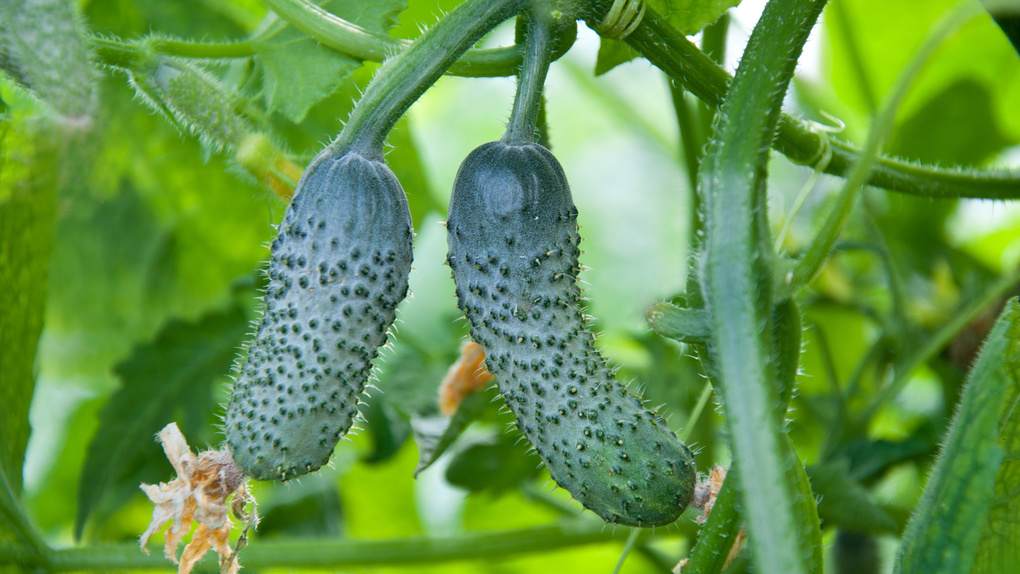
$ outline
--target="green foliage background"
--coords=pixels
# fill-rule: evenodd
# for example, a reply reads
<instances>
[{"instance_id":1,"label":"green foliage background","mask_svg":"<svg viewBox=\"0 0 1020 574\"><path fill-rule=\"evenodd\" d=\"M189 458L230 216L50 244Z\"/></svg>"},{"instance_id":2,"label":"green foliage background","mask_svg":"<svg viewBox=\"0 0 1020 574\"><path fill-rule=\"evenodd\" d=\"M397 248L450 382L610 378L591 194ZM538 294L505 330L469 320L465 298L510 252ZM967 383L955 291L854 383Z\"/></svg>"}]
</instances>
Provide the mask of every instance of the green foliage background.
<instances>
[{"instance_id":1,"label":"green foliage background","mask_svg":"<svg viewBox=\"0 0 1020 574\"><path fill-rule=\"evenodd\" d=\"M152 436L176 420L195 449L219 445L217 426L231 363L255 316L262 261L286 204L241 170L230 154L181 132L136 100L124 74L108 69L97 78L97 104L87 138L63 135L53 150L29 119L49 112L9 78L0 77L4 113L0 198L1 302L0 461L12 489L46 542L54 547L135 541L152 511L137 484L169 480L172 471ZM1010 205L981 200L934 200L867 188L858 203L841 248L801 300L807 330L789 429L820 503L827 571L839 567L837 528L875 537L882 571L892 568L894 549L924 486L973 358L1011 288L1020 259L1020 213ZM581 514L581 507L550 483L489 398L467 402L459 417L465 432L451 445L439 438L449 422L438 415L436 388L468 331L457 311L445 258L445 207L457 166L472 148L501 135L513 95L513 79L445 78L425 94L391 135L388 160L408 193L417 234L411 298L399 309L397 331L382 361L360 433L339 445L332 468L289 485L263 484L255 488L264 520L252 542L297 537L361 540L457 535L547 525ZM685 427L705 384L701 367L684 347L650 332L643 320L645 308L684 291L690 255L692 197L667 79L635 54L587 32L551 72L547 109L551 143L570 180L580 215L588 306L604 350L652 404L664 404L673 429ZM377 65L339 54L275 18L256 0L206 0L196 3L149 0L90 0L79 6L90 34L135 38L151 33L209 41L237 39L262 30L252 58L200 64L243 97L256 121L302 165L335 135ZM1017 166L1020 161L1020 58L991 18L982 14L942 45L920 75L900 109L886 153L942 166ZM934 23L954 2L836 0L815 32L821 61L816 73L797 76L787 111L828 124L822 110L846 123L842 135L860 144L891 86ZM618 532L613 542L528 555L503 555L439 565L371 566L372 571L458 572L611 571L627 533ZM457 1L367 0L323 4L337 15L397 38L413 38ZM690 510L677 525L658 530L624 566L624 572L664 571L687 553L696 531ZM781 246L792 254L806 249L842 181L823 175ZM812 170L772 155L769 209L780 226ZM699 449L699 472L730 461L719 413L710 407L687 432ZM924 355L926 343L975 302L983 303L937 348ZM739 19L730 25L731 61L735 61L751 22ZM892 379L904 379L903 391L875 406L872 398ZM487 43L510 44L513 27L504 26ZM413 479L417 467L432 461L437 440L448 452ZM3 523L0 545L18 535ZM39 190L7 185L25 179Z\"/></svg>"}]
</instances>

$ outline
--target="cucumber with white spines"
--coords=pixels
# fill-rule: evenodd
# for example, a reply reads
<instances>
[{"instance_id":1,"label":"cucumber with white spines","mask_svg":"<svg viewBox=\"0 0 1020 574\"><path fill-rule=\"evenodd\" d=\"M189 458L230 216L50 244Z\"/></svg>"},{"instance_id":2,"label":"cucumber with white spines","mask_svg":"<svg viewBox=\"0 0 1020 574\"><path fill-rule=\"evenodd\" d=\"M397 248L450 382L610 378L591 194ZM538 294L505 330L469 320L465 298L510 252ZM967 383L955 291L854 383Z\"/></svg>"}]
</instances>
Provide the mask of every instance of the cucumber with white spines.
<instances>
[{"instance_id":1,"label":"cucumber with white spines","mask_svg":"<svg viewBox=\"0 0 1020 574\"><path fill-rule=\"evenodd\" d=\"M549 151L538 144L511 144L498 140L475 149L462 164L455 182L448 217L449 263L453 271L459 304L471 323L471 337L485 349L487 367L496 377L497 383L521 430L549 470L552 478L585 506L609 522L638 526L664 525L675 521L690 502L696 480L693 454L657 414L650 411L618 381L596 347L594 335L587 329L577 280L579 235L576 222L577 214L563 170Z\"/></svg>"},{"instance_id":2,"label":"cucumber with white spines","mask_svg":"<svg viewBox=\"0 0 1020 574\"><path fill-rule=\"evenodd\" d=\"M258 479L287 480L315 470L327 463L339 439L349 431L358 413L357 404L370 375L373 362L395 318L395 307L405 298L412 256L412 226L406 198L392 171L381 161L354 151L338 154L328 147L305 172L272 245L263 315L236 380L226 412L225 433L236 463L246 474Z\"/></svg>"}]
</instances>

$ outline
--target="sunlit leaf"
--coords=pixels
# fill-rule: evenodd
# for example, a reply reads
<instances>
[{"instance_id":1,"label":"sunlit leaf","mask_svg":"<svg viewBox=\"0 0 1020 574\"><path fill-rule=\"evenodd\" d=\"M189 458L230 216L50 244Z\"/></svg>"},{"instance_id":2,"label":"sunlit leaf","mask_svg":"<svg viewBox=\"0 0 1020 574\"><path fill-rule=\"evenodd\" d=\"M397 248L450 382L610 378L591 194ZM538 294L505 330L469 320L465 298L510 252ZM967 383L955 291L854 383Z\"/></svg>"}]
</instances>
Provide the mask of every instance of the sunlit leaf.
<instances>
[{"instance_id":1,"label":"sunlit leaf","mask_svg":"<svg viewBox=\"0 0 1020 574\"><path fill-rule=\"evenodd\" d=\"M741 0L647 0L648 7L665 17L676 29L686 35L694 34L715 21L729 8L739 4ZM623 63L630 61L638 55L634 50L617 40L604 38L601 42L594 75L600 75Z\"/></svg>"},{"instance_id":2,"label":"sunlit leaf","mask_svg":"<svg viewBox=\"0 0 1020 574\"><path fill-rule=\"evenodd\" d=\"M295 28L289 27L254 45L264 68L266 103L270 111L279 111L292 120L298 122L303 119L311 107L334 92L361 65L362 61L326 47ZM370 2L345 2L333 1L324 3L323 7L339 17L374 31L385 32L396 23L397 14L406 6L404 0L377 0Z\"/></svg>"},{"instance_id":3,"label":"sunlit leaf","mask_svg":"<svg viewBox=\"0 0 1020 574\"><path fill-rule=\"evenodd\" d=\"M1015 461L1004 468L1005 454L1001 442L1004 438L1013 453L1016 432L1015 409L1020 390L1017 375L1017 361L1020 357L1020 304L1014 299L999 319L971 373L948 435L922 498L904 534L904 540L897 566L897 572L909 573L918 572L965 573L970 571L986 529L977 525L989 524L990 536L995 537L1003 521L1016 520L1000 513L990 514L991 509L1015 497L1015 485L1009 482L1015 470ZM992 571L1000 564L998 556L987 556L987 565ZM993 551L999 542L989 541L984 551ZM1000 490L995 490L998 476L1003 480Z\"/></svg>"}]
</instances>

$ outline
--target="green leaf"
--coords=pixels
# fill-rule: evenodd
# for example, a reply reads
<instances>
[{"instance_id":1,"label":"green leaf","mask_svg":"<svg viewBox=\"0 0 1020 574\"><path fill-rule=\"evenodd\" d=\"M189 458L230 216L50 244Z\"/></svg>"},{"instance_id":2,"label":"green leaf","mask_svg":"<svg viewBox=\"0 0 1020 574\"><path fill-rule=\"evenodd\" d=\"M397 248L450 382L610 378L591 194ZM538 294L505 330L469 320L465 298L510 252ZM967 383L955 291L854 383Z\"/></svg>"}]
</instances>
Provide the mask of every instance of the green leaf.
<instances>
[{"instance_id":1,"label":"green leaf","mask_svg":"<svg viewBox=\"0 0 1020 574\"><path fill-rule=\"evenodd\" d=\"M329 96L361 65L362 61L328 48L292 27L287 27L254 45L263 68L266 103L269 111L279 111L294 122L301 122L312 106ZM322 6L339 17L370 30L385 32L397 23L397 17L407 4L404 0L368 0L361 2L329 1Z\"/></svg>"},{"instance_id":2,"label":"green leaf","mask_svg":"<svg viewBox=\"0 0 1020 574\"><path fill-rule=\"evenodd\" d=\"M362 456L361 461L371 464L375 464L386 461L396 455L411 433L411 426L388 402L385 395L381 393L369 398L366 404L361 407L360 411L365 420L365 427L370 438L370 450Z\"/></svg>"},{"instance_id":3,"label":"green leaf","mask_svg":"<svg viewBox=\"0 0 1020 574\"><path fill-rule=\"evenodd\" d=\"M421 229L430 213L446 213L446 202L441 203L431 191L423 162L416 145L410 122L405 118L396 123L387 138L387 143L393 148L386 153L386 162L392 169L406 194L415 229Z\"/></svg>"},{"instance_id":4,"label":"green leaf","mask_svg":"<svg viewBox=\"0 0 1020 574\"><path fill-rule=\"evenodd\" d=\"M601 38L595 66L594 74L598 76L602 75L610 71L617 66L628 62L639 56L635 50L623 42L610 38Z\"/></svg>"},{"instance_id":5,"label":"green leaf","mask_svg":"<svg viewBox=\"0 0 1020 574\"><path fill-rule=\"evenodd\" d=\"M867 100L880 102L889 92L902 69L916 51L935 22L958 2L954 0L907 0L899 2L886 2L882 0L850 0L829 14L826 23L831 39L827 54L832 61L824 68L830 72L825 84L831 86L838 100L834 106L849 106L854 112L868 113ZM1016 104L1016 93L1020 86L1020 60L1010 43L989 15L983 14L969 22L943 44L932 58L924 74L919 76L901 105L901 118L911 117L936 96L963 80L979 83L988 91L991 112L1002 132L1013 137L1020 136L1020 117ZM940 121L930 132L934 135L949 127ZM853 38L852 46L846 40L848 32ZM848 120L853 129L853 117L843 117ZM860 67L853 64L855 57L860 61Z\"/></svg>"},{"instance_id":6,"label":"green leaf","mask_svg":"<svg viewBox=\"0 0 1020 574\"><path fill-rule=\"evenodd\" d=\"M902 573L968 573L975 562L979 546L985 553L978 562L984 571L998 571L1016 562L1003 562L1005 555L994 554L1000 545L1004 548L1017 545L1015 515L1002 514L1010 504L1016 505L1016 457L1006 463L1005 449L1015 455L1018 434L1015 411L1020 391L1017 369L1020 356L1020 305L1015 298L1010 302L993 329L970 375L959 406L923 496L905 532L896 570ZM1003 527L1012 537L994 541Z\"/></svg>"},{"instance_id":7,"label":"green leaf","mask_svg":"<svg viewBox=\"0 0 1020 574\"><path fill-rule=\"evenodd\" d=\"M685 35L693 35L715 21L729 8L740 4L740 0L648 0L648 5L663 16L675 27Z\"/></svg>"},{"instance_id":8,"label":"green leaf","mask_svg":"<svg viewBox=\"0 0 1020 574\"><path fill-rule=\"evenodd\" d=\"M990 91L985 85L965 76L933 95L924 105L908 118L902 121L887 145L887 153L932 164L953 165L979 165L1006 147L1017 143L1018 138L1003 133L996 118Z\"/></svg>"},{"instance_id":9,"label":"green leaf","mask_svg":"<svg viewBox=\"0 0 1020 574\"><path fill-rule=\"evenodd\" d=\"M490 398L486 393L476 392L464 398L458 407L456 412L450 417L439 416L423 417L412 417L411 423L414 434L414 438L419 450L419 460L414 472L415 477L422 471L430 466L459 438L466 428L482 414L490 402Z\"/></svg>"},{"instance_id":10,"label":"green leaf","mask_svg":"<svg viewBox=\"0 0 1020 574\"><path fill-rule=\"evenodd\" d=\"M183 419L194 418L205 420L206 411L197 416L188 413L196 409L207 411L210 406L213 387L228 372L250 323L240 308L235 306L225 312L211 313L195 323L170 321L151 342L138 346L130 357L116 366L115 370L122 384L100 412L100 425L89 448L79 484L79 500L75 526L76 538L80 536L89 515L101 501L106 491L116 485L137 460L159 451L153 444L153 436L183 410Z\"/></svg>"},{"instance_id":11,"label":"green leaf","mask_svg":"<svg viewBox=\"0 0 1020 574\"><path fill-rule=\"evenodd\" d=\"M648 7L656 11L677 29L685 35L695 34L706 26L714 22L729 8L739 4L741 0L646 0ZM638 56L637 52L622 42L614 39L602 38L595 68L595 75L604 74L620 64L628 62Z\"/></svg>"},{"instance_id":12,"label":"green leaf","mask_svg":"<svg viewBox=\"0 0 1020 574\"><path fill-rule=\"evenodd\" d=\"M1020 514L1020 428L1020 413L1017 409L1018 391L1017 385L1018 375L1017 368L1020 364L1020 350L1017 343L1020 339L1020 323L1014 319L1008 334L1011 343L1004 368L1007 372L1012 383L1012 390L1001 397L1002 403L998 429L998 444L1003 454L1003 461L996 476L987 521L983 529L971 574L1006 574L1013 571L1020 562L1020 523L1017 519ZM1011 304L1015 312L1016 306L1015 300Z\"/></svg>"},{"instance_id":13,"label":"green leaf","mask_svg":"<svg viewBox=\"0 0 1020 574\"><path fill-rule=\"evenodd\" d=\"M303 477L299 488L268 488L260 491L258 534L259 538L281 537L310 538L337 537L342 534L343 511L335 482L329 474L321 473Z\"/></svg>"},{"instance_id":14,"label":"green leaf","mask_svg":"<svg viewBox=\"0 0 1020 574\"><path fill-rule=\"evenodd\" d=\"M873 533L895 533L897 528L895 521L880 507L872 501L867 490L858 482L851 477L849 463L846 459L811 466L806 469L814 492L819 496L818 513L827 526L837 525L856 532Z\"/></svg>"},{"instance_id":15,"label":"green leaf","mask_svg":"<svg viewBox=\"0 0 1020 574\"><path fill-rule=\"evenodd\" d=\"M453 485L475 492L483 491L500 492L517 487L521 481L538 475L542 471L537 458L528 454L525 446L527 442L522 439L520 433L515 430L511 432L499 432L493 442L479 442L468 446L454 455L446 471L446 479Z\"/></svg>"},{"instance_id":16,"label":"green leaf","mask_svg":"<svg viewBox=\"0 0 1020 574\"><path fill-rule=\"evenodd\" d=\"M33 128L26 120L17 119L0 122L0 275L3 285L0 289L0 416L0 470L7 478L12 493L16 495L21 491L23 459L30 431L28 415L35 382L34 366L37 346L42 328L50 256L53 245L53 230L56 217L60 149L56 134L44 128Z\"/></svg>"}]
</instances>

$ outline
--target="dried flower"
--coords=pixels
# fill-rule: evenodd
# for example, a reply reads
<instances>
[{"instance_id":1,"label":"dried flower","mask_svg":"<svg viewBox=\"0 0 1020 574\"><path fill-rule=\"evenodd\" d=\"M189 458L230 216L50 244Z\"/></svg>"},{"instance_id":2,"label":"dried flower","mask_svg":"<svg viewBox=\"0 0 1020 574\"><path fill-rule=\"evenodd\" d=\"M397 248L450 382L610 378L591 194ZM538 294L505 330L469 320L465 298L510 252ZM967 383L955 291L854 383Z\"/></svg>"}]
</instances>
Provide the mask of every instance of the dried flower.
<instances>
[{"instance_id":1,"label":"dried flower","mask_svg":"<svg viewBox=\"0 0 1020 574\"><path fill-rule=\"evenodd\" d=\"M156 434L177 475L173 481L156 485L140 484L141 488L155 505L151 522L139 541L142 550L147 553L145 545L151 536L161 530L164 525L172 523L165 535L164 555L179 565L178 574L188 574L205 553L212 549L220 556L220 571L225 574L238 572L239 564L228 540L232 524L227 512L228 499L233 495L231 509L235 517L245 524L237 549L243 546L247 530L257 525L258 519L255 509L255 501L246 488L246 477L234 463L227 449L204 451L195 456L175 423L171 423ZM177 547L190 530L194 519L199 524L178 562L176 555ZM250 512L244 512L248 503L252 503Z\"/></svg>"},{"instance_id":2,"label":"dried flower","mask_svg":"<svg viewBox=\"0 0 1020 574\"><path fill-rule=\"evenodd\" d=\"M449 368L440 386L439 393L439 404L441 413L446 416L451 416L465 397L483 388L494 379L494 375L487 371L484 363L485 353L481 346L474 342L470 341L461 346L461 356Z\"/></svg>"}]
</instances>

